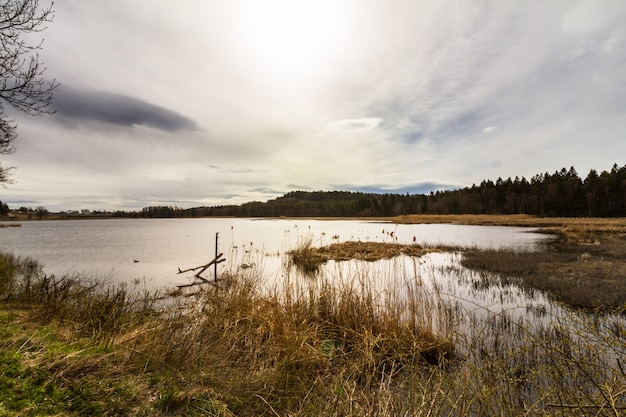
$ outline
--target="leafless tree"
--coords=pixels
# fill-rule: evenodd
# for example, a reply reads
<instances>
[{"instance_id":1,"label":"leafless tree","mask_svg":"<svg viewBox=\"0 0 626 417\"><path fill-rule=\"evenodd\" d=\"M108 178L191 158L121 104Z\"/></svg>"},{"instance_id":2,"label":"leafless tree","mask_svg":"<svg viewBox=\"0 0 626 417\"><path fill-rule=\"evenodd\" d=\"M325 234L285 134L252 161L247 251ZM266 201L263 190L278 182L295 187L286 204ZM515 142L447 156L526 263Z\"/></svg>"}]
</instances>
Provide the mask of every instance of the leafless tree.
<instances>
[{"instance_id":1,"label":"leafless tree","mask_svg":"<svg viewBox=\"0 0 626 417\"><path fill-rule=\"evenodd\" d=\"M24 38L33 39L31 34L41 32L46 29L46 24L53 19L53 3L44 8L39 8L39 0L0 0L0 154L10 154L15 152L14 142L17 136L17 125L15 121L9 118L5 111L6 104L28 115L38 116L52 112L49 107L54 91L58 85L55 80L46 81L43 76L46 69L39 60L39 51L42 47L43 39L36 43L30 43ZM9 173L11 169L0 166L0 184L5 184L11 181Z\"/></svg>"}]
</instances>

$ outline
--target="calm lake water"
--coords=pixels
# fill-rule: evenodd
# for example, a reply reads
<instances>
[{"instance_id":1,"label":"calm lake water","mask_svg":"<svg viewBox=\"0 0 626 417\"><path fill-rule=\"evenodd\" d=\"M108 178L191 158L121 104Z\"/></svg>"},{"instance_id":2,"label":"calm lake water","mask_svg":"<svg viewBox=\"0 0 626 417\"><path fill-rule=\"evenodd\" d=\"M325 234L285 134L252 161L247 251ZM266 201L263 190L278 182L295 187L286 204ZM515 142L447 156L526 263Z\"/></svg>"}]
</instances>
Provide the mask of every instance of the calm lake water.
<instances>
[{"instance_id":1,"label":"calm lake water","mask_svg":"<svg viewBox=\"0 0 626 417\"><path fill-rule=\"evenodd\" d=\"M232 270L244 265L262 265L262 273L268 277L283 275L284 254L309 238L315 246L351 240L408 243L415 242L422 245L441 244L485 248L515 248L528 251L538 249L549 237L527 228L438 224L400 225L379 222L269 219L204 218L200 219L113 219L21 222L21 227L0 228L0 250L40 260L47 274L85 273L90 275L109 278L113 282L134 282L138 280L151 289L188 283L188 278L177 274L178 267L184 269L204 264L212 260L215 254L216 232L218 236L218 251L224 254L227 261L219 266L220 270Z\"/></svg>"},{"instance_id":2,"label":"calm lake water","mask_svg":"<svg viewBox=\"0 0 626 417\"><path fill-rule=\"evenodd\" d=\"M235 272L255 278L261 287L279 294L296 293L305 294L316 287L352 288L374 294L376 303L401 306L419 299L418 313L433 329L447 333L451 325L476 341L476 334L501 329L516 323L517 328L532 329L540 334L543 328L566 317L568 322L585 322L580 315L552 302L541 292L524 290L514 285L502 285L497 275L468 270L461 265L462 252L431 253L418 258L405 256L373 262L351 261L325 263L314 278L303 274L289 262L288 252L309 239L316 246L352 240L407 243L485 248L513 248L520 251L537 251L552 238L529 228L424 224L410 225L357 221L221 219L114 219L22 222L21 227L0 227L0 250L38 259L48 275L78 274L107 279L112 284L122 283L142 289L167 289L193 282L193 273L178 274L178 268L185 269L208 263L215 255L216 232L218 236L218 252L224 253L226 261L218 266L218 273ZM602 319L608 328L624 325L622 316L607 316ZM585 333L583 325L573 325L578 335ZM212 269L204 273L205 278L213 278ZM613 361L615 353L609 352L607 361Z\"/></svg>"}]
</instances>

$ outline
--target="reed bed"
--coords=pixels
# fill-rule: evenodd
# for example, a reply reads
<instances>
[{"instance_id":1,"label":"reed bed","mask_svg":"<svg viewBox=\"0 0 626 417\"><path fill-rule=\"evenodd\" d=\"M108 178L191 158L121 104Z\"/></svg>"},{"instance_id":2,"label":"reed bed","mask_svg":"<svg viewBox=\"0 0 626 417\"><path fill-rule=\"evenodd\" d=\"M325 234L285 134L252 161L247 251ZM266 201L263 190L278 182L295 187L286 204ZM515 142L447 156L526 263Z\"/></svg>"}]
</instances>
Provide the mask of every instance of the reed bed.
<instances>
[{"instance_id":1,"label":"reed bed","mask_svg":"<svg viewBox=\"0 0 626 417\"><path fill-rule=\"evenodd\" d=\"M616 236L604 236L599 240L593 240L597 243L558 243L547 251L523 253L507 250L464 250L463 265L474 270L497 273L506 282L516 284L528 289L538 289L548 292L554 299L567 304L571 307L590 311L619 309L626 305L626 237Z\"/></svg>"},{"instance_id":2,"label":"reed bed","mask_svg":"<svg viewBox=\"0 0 626 417\"><path fill-rule=\"evenodd\" d=\"M4 415L185 415L244 416L248 415L331 416L547 416L618 416L626 414L626 328L619 314L571 314L551 317L540 324L527 322L506 312L469 313L429 280L417 259L413 270L392 262L377 270L357 264L266 289L251 267L244 274L226 273L216 285L205 285L204 289L165 300L163 295L110 287L77 277L48 278L33 261L2 254L0 261L0 321L0 352L4 365L0 373L0 412ZM398 290L384 291L384 282L404 283Z\"/></svg>"},{"instance_id":3,"label":"reed bed","mask_svg":"<svg viewBox=\"0 0 626 417\"><path fill-rule=\"evenodd\" d=\"M320 246L318 247L313 244L313 238L309 236L303 239L295 249L289 251L290 260L298 269L306 274L317 273L321 266L331 260L336 261L347 261L351 260L376 261L382 259L388 259L404 255L416 257L439 250L435 248L425 248L416 244L401 244L393 242L375 242L349 241L333 243L327 246Z\"/></svg>"}]
</instances>

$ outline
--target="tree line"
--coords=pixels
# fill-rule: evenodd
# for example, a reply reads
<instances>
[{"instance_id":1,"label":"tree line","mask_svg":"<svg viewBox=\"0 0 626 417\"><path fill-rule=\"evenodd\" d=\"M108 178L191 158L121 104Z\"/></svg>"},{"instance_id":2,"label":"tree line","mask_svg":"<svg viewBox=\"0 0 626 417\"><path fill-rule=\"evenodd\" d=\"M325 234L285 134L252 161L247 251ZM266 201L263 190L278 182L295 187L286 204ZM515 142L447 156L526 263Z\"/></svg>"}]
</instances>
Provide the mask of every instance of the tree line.
<instances>
[{"instance_id":1,"label":"tree line","mask_svg":"<svg viewBox=\"0 0 626 417\"><path fill-rule=\"evenodd\" d=\"M0 216L3 216L8 215L9 211L9 206L1 201L0 202Z\"/></svg>"},{"instance_id":2,"label":"tree line","mask_svg":"<svg viewBox=\"0 0 626 417\"><path fill-rule=\"evenodd\" d=\"M249 217L363 217L394 216L408 214L525 214L549 217L626 217L626 165L621 167L614 163L612 169L599 173L593 168L583 180L573 167L560 169L551 174L547 172L535 175L529 180L524 177L490 180L461 189L432 192L428 194L382 194L342 191L293 191L275 199L264 202L251 202L238 205L225 205L184 209L171 206L158 206L148 207L139 212L115 212L114 216L151 217L193 217L216 216Z\"/></svg>"}]
</instances>

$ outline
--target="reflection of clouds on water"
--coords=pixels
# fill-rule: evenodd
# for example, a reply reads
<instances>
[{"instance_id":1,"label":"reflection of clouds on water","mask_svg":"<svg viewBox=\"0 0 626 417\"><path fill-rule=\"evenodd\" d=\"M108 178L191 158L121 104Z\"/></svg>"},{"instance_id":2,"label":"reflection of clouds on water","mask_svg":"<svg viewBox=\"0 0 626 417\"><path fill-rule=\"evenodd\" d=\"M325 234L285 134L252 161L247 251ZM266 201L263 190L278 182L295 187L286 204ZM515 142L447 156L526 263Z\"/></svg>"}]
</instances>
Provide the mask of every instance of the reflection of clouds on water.
<instances>
[{"instance_id":1,"label":"reflection of clouds on water","mask_svg":"<svg viewBox=\"0 0 626 417\"><path fill-rule=\"evenodd\" d=\"M554 303L539 290L525 290L515 285L503 285L497 275L469 270L460 265L462 254L458 253L430 253L418 258L404 256L373 262L360 261L328 262L314 278L302 277L289 281L299 291L312 288L327 290L326 283L340 289L348 289L350 293L362 291L375 311L379 306L402 310L407 322L419 323L441 335L454 339L456 353L473 362L469 366L481 366L482 360L493 354L516 352L521 353L521 360L534 359L534 350L539 344L560 343L565 340L572 349L583 355L589 350L593 352L593 365L605 371L619 364L617 360L626 356L626 345L621 347L613 340L599 340L597 335L626 328L626 321L623 316L579 313Z\"/></svg>"},{"instance_id":2,"label":"reflection of clouds on water","mask_svg":"<svg viewBox=\"0 0 626 417\"><path fill-rule=\"evenodd\" d=\"M418 224L414 225L398 225L373 221L330 221L275 219L204 219L123 219L26 222L19 228L3 228L0 249L11 251L18 255L31 256L41 261L49 274L63 275L68 272L109 275L113 281L132 282L137 279L152 289L179 284L181 277L176 275L177 268L194 267L212 260L215 252L215 233L219 234L219 252L225 253L229 265L236 260L240 263L263 265L264 276L279 275L282 261L266 255L284 254L308 239L316 246L353 240L391 242L406 244L434 245L439 244L491 248L518 247L524 250L533 250L548 236L528 232L527 228ZM263 262L240 258L253 248L247 256L259 256ZM142 261L134 264L134 258ZM220 265L225 271L228 265Z\"/></svg>"},{"instance_id":3,"label":"reflection of clouds on water","mask_svg":"<svg viewBox=\"0 0 626 417\"><path fill-rule=\"evenodd\" d=\"M550 301L546 295L539 291L526 291L516 285L503 285L497 275L473 271L465 268L460 264L462 253L433 252L420 257L403 256L371 262L354 260L347 262L329 262L323 266L315 279L332 283L338 287L353 285L352 281L356 278L367 283L367 289L380 296L379 302L383 303L391 299L395 302L408 302L410 298L417 295L424 300L429 300L428 305L443 303L456 312L457 326L466 330L477 320L488 320L496 314L515 321L529 321L536 325L548 324L550 317L560 317L567 311ZM311 280L303 277L304 285Z\"/></svg>"},{"instance_id":4,"label":"reflection of clouds on water","mask_svg":"<svg viewBox=\"0 0 626 417\"><path fill-rule=\"evenodd\" d=\"M526 228L446 225L396 225L378 222L269 219L225 219L127 219L23 222L22 227L0 229L0 249L22 256L30 256L43 262L46 273L60 276L69 273L105 277L110 284L126 283L150 290L189 283L189 276L178 275L176 270L207 264L215 255L215 235L219 234L218 251L224 253L226 262L218 266L218 274L235 271L255 280L260 289L281 295L288 289L296 294L311 294L310 290L336 288L370 292L374 308L391 303L409 320L408 314L419 314L418 321L445 335L460 337L459 344L479 339L482 344L465 348L489 349L493 333L502 332L522 340L530 335L538 339L556 323L568 323L582 337L587 334L582 316L553 303L540 291L523 290L515 285L502 285L497 275L468 270L461 265L461 253L432 253L419 257L404 256L373 262L358 261L326 262L315 277L304 276L291 266L287 252L308 239L315 245L353 240L385 242L392 240L402 244L412 244L414 236L417 244L440 244L486 248L517 248L521 250L535 250L550 237L535 233ZM619 317L600 317L597 321L608 328L624 326L624 319Z\"/></svg>"}]
</instances>

